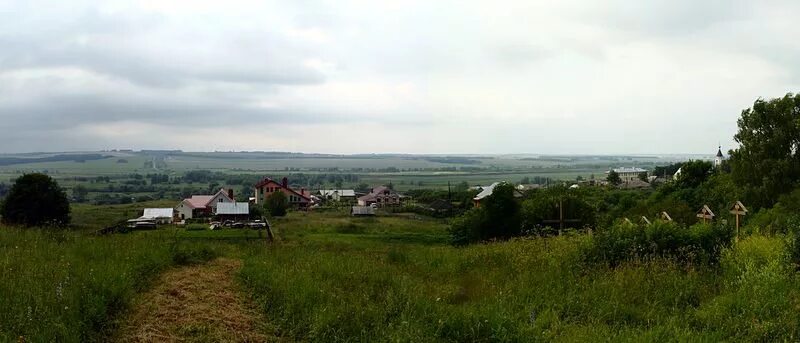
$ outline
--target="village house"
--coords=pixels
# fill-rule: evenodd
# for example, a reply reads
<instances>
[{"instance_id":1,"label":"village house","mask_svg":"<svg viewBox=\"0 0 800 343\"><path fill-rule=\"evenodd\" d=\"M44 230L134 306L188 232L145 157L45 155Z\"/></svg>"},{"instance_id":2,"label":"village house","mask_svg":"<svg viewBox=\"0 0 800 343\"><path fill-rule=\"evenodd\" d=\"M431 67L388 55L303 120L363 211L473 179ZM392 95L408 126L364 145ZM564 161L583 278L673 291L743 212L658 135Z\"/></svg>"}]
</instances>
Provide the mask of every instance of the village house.
<instances>
[{"instance_id":1,"label":"village house","mask_svg":"<svg viewBox=\"0 0 800 343\"><path fill-rule=\"evenodd\" d=\"M486 198L492 195L495 187L506 182L495 182L488 186L479 186L480 191L473 199L473 203L475 207L480 207L480 203ZM521 193L519 189L514 188L514 192L513 196L516 198L520 198L523 197L522 191Z\"/></svg>"},{"instance_id":2,"label":"village house","mask_svg":"<svg viewBox=\"0 0 800 343\"><path fill-rule=\"evenodd\" d=\"M218 219L223 222L227 220L240 221L249 219L249 203L243 202L232 202L230 203L219 203L216 208L215 214Z\"/></svg>"},{"instance_id":3,"label":"village house","mask_svg":"<svg viewBox=\"0 0 800 343\"><path fill-rule=\"evenodd\" d=\"M393 190L385 186L382 186L371 189L370 193L367 194L358 198L358 206L370 206L374 204L378 207L401 205L401 196Z\"/></svg>"},{"instance_id":4,"label":"village house","mask_svg":"<svg viewBox=\"0 0 800 343\"><path fill-rule=\"evenodd\" d=\"M194 218L210 216L216 212L217 205L220 203L231 203L235 202L233 195L233 190L227 190L223 188L213 195L193 195L189 198L183 200L175 209L178 214L178 218L182 220Z\"/></svg>"},{"instance_id":5,"label":"village house","mask_svg":"<svg viewBox=\"0 0 800 343\"><path fill-rule=\"evenodd\" d=\"M618 174L620 178L623 183L635 181L641 181L638 176L643 173L647 174L647 170L641 168L635 167L622 167L618 168L611 169ZM610 174L610 171L605 173Z\"/></svg>"},{"instance_id":6,"label":"village house","mask_svg":"<svg viewBox=\"0 0 800 343\"><path fill-rule=\"evenodd\" d=\"M280 183L270 178L265 178L254 186L254 203L259 204L263 204L268 197L275 192L283 192L286 196L290 206L298 208L306 208L312 204L311 193L303 188L297 191L289 187L288 180L285 176Z\"/></svg>"},{"instance_id":7,"label":"village house","mask_svg":"<svg viewBox=\"0 0 800 343\"><path fill-rule=\"evenodd\" d=\"M319 190L315 193L320 199L324 200L337 201L337 202L342 201L348 202L349 201L356 201L356 195L354 190L342 189L335 189L333 190Z\"/></svg>"}]
</instances>

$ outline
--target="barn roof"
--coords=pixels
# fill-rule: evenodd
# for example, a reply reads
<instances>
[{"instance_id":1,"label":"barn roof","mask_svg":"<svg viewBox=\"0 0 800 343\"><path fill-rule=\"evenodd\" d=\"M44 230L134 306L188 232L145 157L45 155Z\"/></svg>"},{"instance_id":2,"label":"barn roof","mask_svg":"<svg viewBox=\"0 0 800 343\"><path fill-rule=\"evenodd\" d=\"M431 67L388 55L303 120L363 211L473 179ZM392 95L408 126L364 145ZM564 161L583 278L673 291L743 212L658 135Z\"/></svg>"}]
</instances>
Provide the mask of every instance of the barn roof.
<instances>
[{"instance_id":1,"label":"barn roof","mask_svg":"<svg viewBox=\"0 0 800 343\"><path fill-rule=\"evenodd\" d=\"M217 204L216 214L218 215L222 214L227 215L249 215L249 204L244 202L233 202L231 203L221 203Z\"/></svg>"},{"instance_id":2,"label":"barn roof","mask_svg":"<svg viewBox=\"0 0 800 343\"><path fill-rule=\"evenodd\" d=\"M172 218L174 209L170 208L145 208L143 213L142 218Z\"/></svg>"},{"instance_id":3,"label":"barn roof","mask_svg":"<svg viewBox=\"0 0 800 343\"><path fill-rule=\"evenodd\" d=\"M209 202L213 199L214 195L194 195L184 200L190 207L195 208L205 208Z\"/></svg>"},{"instance_id":4,"label":"barn roof","mask_svg":"<svg viewBox=\"0 0 800 343\"><path fill-rule=\"evenodd\" d=\"M482 187L482 191L476 195L473 199L474 200L481 200L493 194L493 192L494 188L500 184L506 182L495 182L488 186ZM513 193L514 197L518 198L523 196L523 194L516 188L514 188Z\"/></svg>"}]
</instances>

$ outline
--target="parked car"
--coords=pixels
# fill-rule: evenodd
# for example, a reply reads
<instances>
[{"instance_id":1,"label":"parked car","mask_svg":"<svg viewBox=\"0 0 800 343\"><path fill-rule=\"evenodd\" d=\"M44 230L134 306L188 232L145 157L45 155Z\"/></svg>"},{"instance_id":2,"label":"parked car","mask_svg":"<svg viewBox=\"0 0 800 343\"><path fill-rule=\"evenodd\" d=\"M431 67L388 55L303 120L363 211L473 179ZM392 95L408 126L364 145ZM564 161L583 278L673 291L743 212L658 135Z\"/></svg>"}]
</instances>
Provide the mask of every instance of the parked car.
<instances>
[{"instance_id":1,"label":"parked car","mask_svg":"<svg viewBox=\"0 0 800 343\"><path fill-rule=\"evenodd\" d=\"M264 221L258 220L256 220L251 222L246 225L250 228L258 229L267 227L267 225Z\"/></svg>"},{"instance_id":2,"label":"parked car","mask_svg":"<svg viewBox=\"0 0 800 343\"><path fill-rule=\"evenodd\" d=\"M234 228L243 228L245 225L245 223L241 222L236 222L232 220L225 220L222 225L225 227Z\"/></svg>"},{"instance_id":3,"label":"parked car","mask_svg":"<svg viewBox=\"0 0 800 343\"><path fill-rule=\"evenodd\" d=\"M157 228L157 224L155 222L149 221L142 221L135 223L135 229L155 229Z\"/></svg>"}]
</instances>

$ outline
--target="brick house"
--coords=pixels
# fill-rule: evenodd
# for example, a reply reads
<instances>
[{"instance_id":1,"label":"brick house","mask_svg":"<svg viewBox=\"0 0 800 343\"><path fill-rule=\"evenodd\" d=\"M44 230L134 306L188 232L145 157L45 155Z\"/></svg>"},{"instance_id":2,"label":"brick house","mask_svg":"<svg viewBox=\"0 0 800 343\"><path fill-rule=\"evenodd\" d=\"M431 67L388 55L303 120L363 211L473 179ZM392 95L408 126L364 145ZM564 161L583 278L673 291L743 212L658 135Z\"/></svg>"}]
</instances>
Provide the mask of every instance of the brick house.
<instances>
[{"instance_id":1,"label":"brick house","mask_svg":"<svg viewBox=\"0 0 800 343\"><path fill-rule=\"evenodd\" d=\"M283 192L286 196L291 207L305 208L312 204L310 192L302 188L298 191L289 187L288 180L285 176L280 183L270 178L265 178L254 186L254 203L259 204L264 204L267 197L275 192Z\"/></svg>"},{"instance_id":2,"label":"brick house","mask_svg":"<svg viewBox=\"0 0 800 343\"><path fill-rule=\"evenodd\" d=\"M384 186L380 186L372 189L371 192L365 195L358 198L358 206L370 206L374 204L379 207L400 205L401 201L401 196L395 191Z\"/></svg>"}]
</instances>

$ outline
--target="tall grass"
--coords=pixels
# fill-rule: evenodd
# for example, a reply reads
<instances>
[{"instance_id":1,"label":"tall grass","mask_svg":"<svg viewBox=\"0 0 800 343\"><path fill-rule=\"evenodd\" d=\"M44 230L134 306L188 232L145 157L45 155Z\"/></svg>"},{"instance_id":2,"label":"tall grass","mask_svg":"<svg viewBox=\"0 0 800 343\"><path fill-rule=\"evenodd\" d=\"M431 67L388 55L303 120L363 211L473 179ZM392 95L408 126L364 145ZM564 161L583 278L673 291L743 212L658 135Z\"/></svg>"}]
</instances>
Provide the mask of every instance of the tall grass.
<instances>
[{"instance_id":1,"label":"tall grass","mask_svg":"<svg viewBox=\"0 0 800 343\"><path fill-rule=\"evenodd\" d=\"M787 260L783 238L750 237L732 248L723 248L714 267L690 264L665 256L652 256L646 259L624 259L614 266L584 262L583 249L590 238L583 236L525 239L455 248L440 244L368 241L369 232L383 230L386 226L381 219L373 224L360 223L365 234L348 232L345 239L330 240L312 239L290 242L268 249L252 249L239 276L268 318L288 337L314 341L569 341L622 340L635 341L672 340L687 341L748 340L797 340L800 283ZM307 236L335 237L340 224L323 224ZM393 230L416 231L412 222L404 229L396 225ZM284 230L296 230L293 235L302 235L303 228L289 227Z\"/></svg>"},{"instance_id":2,"label":"tall grass","mask_svg":"<svg viewBox=\"0 0 800 343\"><path fill-rule=\"evenodd\" d=\"M119 235L104 237L95 237L67 231L55 232L31 229L0 228L0 310L0 341L11 341L23 336L26 341L47 341L72 342L101 341L112 327L112 320L128 303L136 292L147 286L149 280L163 269L173 264L192 263L211 258L216 254L214 250L202 244L181 242L170 239L166 233Z\"/></svg>"}]
</instances>

